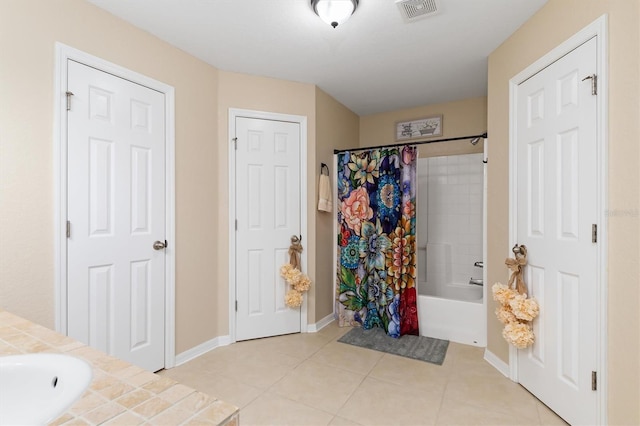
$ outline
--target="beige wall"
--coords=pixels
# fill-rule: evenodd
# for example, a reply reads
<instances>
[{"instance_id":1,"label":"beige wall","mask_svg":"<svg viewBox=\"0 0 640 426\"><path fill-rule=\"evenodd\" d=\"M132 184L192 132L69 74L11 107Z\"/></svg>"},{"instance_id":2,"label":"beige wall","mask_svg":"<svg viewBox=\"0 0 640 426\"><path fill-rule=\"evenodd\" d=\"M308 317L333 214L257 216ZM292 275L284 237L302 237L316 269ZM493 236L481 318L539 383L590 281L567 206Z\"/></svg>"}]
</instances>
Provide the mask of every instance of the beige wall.
<instances>
[{"instance_id":1,"label":"beige wall","mask_svg":"<svg viewBox=\"0 0 640 426\"><path fill-rule=\"evenodd\" d=\"M176 347L178 353L217 336L216 312L210 305L216 296L214 259L218 257L218 247L209 243L217 238L216 228L200 224L217 221L216 163L217 115L217 70L82 0L35 1L31 0L3 0L0 5L0 207L0 306L45 326L54 327L53 176L53 111L54 43L58 41L171 85L175 88L176 106L176 222L178 255L176 269ZM211 187L203 189L202 182L211 182Z\"/></svg>"},{"instance_id":2,"label":"beige wall","mask_svg":"<svg viewBox=\"0 0 640 426\"><path fill-rule=\"evenodd\" d=\"M481 134L487 131L487 98L481 97L446 103L428 105L419 107L363 116L360 121L360 146L377 146L396 143L395 136L395 122L421 118L439 114L443 114L443 135L432 139L447 138ZM471 145L468 140L461 140L432 144L420 145L420 157L474 153L483 151L482 142L475 146Z\"/></svg>"},{"instance_id":3,"label":"beige wall","mask_svg":"<svg viewBox=\"0 0 640 426\"><path fill-rule=\"evenodd\" d=\"M316 148L315 85L306 84L230 72L219 71L218 125L217 166L218 183L217 190L219 197L217 207L218 218L216 243L218 247L216 280L217 284L217 302L215 306L218 320L217 335L228 335L228 293L229 285L228 264L229 260L228 249L229 245L228 232L228 150L229 146L228 125L228 108L236 108L286 114L299 115L307 117L307 197L307 220L308 232L303 237L303 246L307 256L306 272L315 283L316 265L316 246L304 242L315 241L316 225L315 203L317 199L315 175L317 171ZM315 308L316 286L312 286L308 293L308 305L307 318L310 323L315 322Z\"/></svg>"},{"instance_id":4,"label":"beige wall","mask_svg":"<svg viewBox=\"0 0 640 426\"><path fill-rule=\"evenodd\" d=\"M317 122L316 143L316 163L314 168L316 184L317 185L320 163L328 164L332 178L335 172L333 164L333 150L357 146L359 138L359 117L320 89L316 89L316 118ZM333 287L335 279L333 275L333 254L335 250L336 237L333 230L335 213L320 212L314 209L316 216L316 279L314 283L316 288L315 318L310 318L310 322L317 322L333 313L334 298Z\"/></svg>"},{"instance_id":5,"label":"beige wall","mask_svg":"<svg viewBox=\"0 0 640 426\"><path fill-rule=\"evenodd\" d=\"M317 212L317 150L324 155L334 147L316 144L316 87L311 85L221 71L198 60L82 0L62 0L55 2L28 0L7 0L0 3L0 82L1 86L0 135L0 182L1 186L0 243L0 306L48 327L54 327L53 192L53 89L54 43L58 41L174 86L176 99L176 250L176 353L181 353L211 339L228 333L228 108L238 108L307 116L307 150L308 234L304 239L317 242L305 246L308 261L306 268L312 280L316 280L316 249L327 244L315 240L316 229L328 235L326 220L317 226L316 218L327 219ZM320 133L324 144L339 136L357 141L357 116L318 90L318 103L325 125ZM325 276L308 293L308 321L312 323L330 314L331 292ZM316 315L316 287L321 310ZM337 126L326 125L328 119L337 119Z\"/></svg>"},{"instance_id":6,"label":"beige wall","mask_svg":"<svg viewBox=\"0 0 640 426\"><path fill-rule=\"evenodd\" d=\"M640 398L639 331L640 325L638 304L640 267L639 256L639 207L638 140L639 136L638 119L640 115L638 102L639 40L638 30L639 2L632 0L550 0L535 16L526 23L489 57L488 128L491 142L488 175L488 211L489 227L488 268L489 282L503 281L509 276L503 262L509 254L508 239L508 147L509 113L508 80L527 66L603 14L609 13L609 213L608 294L608 368L604 375L608 378L609 424L640 424ZM508 347L500 335L500 325L494 317L492 309L488 309L488 349L504 360L508 360Z\"/></svg>"}]
</instances>

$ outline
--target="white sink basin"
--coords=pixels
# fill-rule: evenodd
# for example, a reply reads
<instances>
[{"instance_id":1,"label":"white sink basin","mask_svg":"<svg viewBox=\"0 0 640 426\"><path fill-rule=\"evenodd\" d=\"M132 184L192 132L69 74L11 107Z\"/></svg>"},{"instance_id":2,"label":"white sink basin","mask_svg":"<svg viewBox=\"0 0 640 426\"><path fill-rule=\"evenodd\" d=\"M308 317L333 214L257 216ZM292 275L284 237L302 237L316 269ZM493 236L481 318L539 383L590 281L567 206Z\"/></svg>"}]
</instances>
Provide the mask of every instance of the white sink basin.
<instances>
[{"instance_id":1,"label":"white sink basin","mask_svg":"<svg viewBox=\"0 0 640 426\"><path fill-rule=\"evenodd\" d=\"M39 353L33 354L16 355L0 357L0 425L25 425L44 424L54 420L63 413L81 396L90 384L92 377L92 370L88 363L80 359L62 354Z\"/></svg>"}]
</instances>

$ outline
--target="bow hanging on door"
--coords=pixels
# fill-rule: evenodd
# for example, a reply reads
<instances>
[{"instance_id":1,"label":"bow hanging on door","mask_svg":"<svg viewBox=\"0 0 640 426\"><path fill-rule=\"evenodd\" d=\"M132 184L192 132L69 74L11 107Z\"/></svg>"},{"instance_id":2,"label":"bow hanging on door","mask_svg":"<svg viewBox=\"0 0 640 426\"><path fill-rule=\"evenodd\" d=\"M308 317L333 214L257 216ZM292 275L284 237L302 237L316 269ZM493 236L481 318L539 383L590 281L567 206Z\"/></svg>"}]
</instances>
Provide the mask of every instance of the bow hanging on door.
<instances>
[{"instance_id":1,"label":"bow hanging on door","mask_svg":"<svg viewBox=\"0 0 640 426\"><path fill-rule=\"evenodd\" d=\"M305 274L301 272L301 264L300 255L303 250L301 242L302 238L295 235L291 237L291 244L288 252L290 257L289 263L282 266L280 270L281 275L286 281L290 287L289 291L285 294L285 302L288 307L292 308L296 308L302 305L303 301L303 293L309 290L311 283L310 278Z\"/></svg>"},{"instance_id":2,"label":"bow hanging on door","mask_svg":"<svg viewBox=\"0 0 640 426\"><path fill-rule=\"evenodd\" d=\"M502 334L506 341L518 348L523 349L533 344L535 340L531 321L539 314L539 306L537 301L527 297L527 288L523 276L525 267L527 263L527 251L525 245L517 245L513 247L514 258L506 258L505 263L512 273L507 286L497 283L492 286L493 297L501 306L497 308L495 312L498 319L505 325Z\"/></svg>"}]
</instances>

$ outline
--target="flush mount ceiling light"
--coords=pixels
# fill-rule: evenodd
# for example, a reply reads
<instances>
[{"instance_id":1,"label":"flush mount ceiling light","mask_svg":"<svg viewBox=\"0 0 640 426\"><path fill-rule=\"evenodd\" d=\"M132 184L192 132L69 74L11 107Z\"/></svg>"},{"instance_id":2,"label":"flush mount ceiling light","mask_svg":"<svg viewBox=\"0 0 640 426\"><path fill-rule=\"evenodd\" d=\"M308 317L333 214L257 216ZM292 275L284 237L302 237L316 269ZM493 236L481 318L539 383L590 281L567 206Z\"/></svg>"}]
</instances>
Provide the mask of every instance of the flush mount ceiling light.
<instances>
[{"instance_id":1,"label":"flush mount ceiling light","mask_svg":"<svg viewBox=\"0 0 640 426\"><path fill-rule=\"evenodd\" d=\"M335 28L336 27L346 21L353 13L358 5L359 0L311 0L311 5L315 13L325 22Z\"/></svg>"}]
</instances>

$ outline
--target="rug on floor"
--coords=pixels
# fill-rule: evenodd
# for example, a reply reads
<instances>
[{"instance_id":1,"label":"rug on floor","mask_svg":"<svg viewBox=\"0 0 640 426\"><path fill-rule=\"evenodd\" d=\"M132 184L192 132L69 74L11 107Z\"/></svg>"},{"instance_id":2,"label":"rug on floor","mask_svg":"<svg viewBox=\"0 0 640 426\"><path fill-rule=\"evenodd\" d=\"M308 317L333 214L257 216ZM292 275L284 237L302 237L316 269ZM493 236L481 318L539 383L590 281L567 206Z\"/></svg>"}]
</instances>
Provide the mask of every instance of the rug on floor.
<instances>
[{"instance_id":1,"label":"rug on floor","mask_svg":"<svg viewBox=\"0 0 640 426\"><path fill-rule=\"evenodd\" d=\"M340 338L337 342L340 342L374 350L441 365L444 361L449 344L449 340L443 340L421 336L405 335L396 339L386 334L383 329L376 327L366 330L359 327L353 329Z\"/></svg>"}]
</instances>

